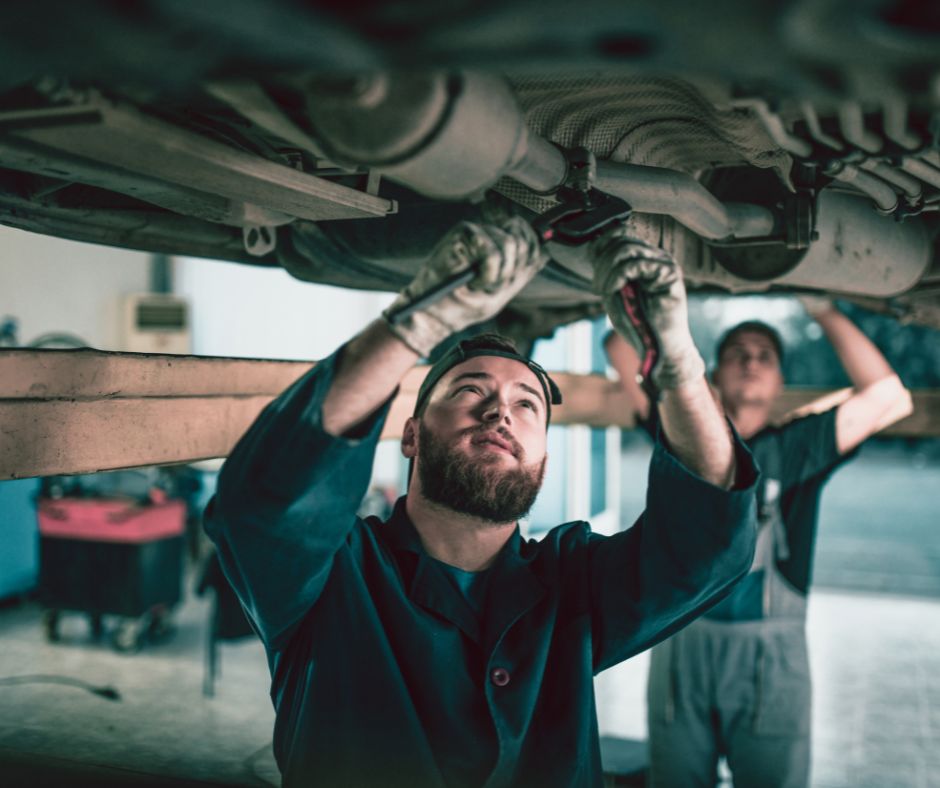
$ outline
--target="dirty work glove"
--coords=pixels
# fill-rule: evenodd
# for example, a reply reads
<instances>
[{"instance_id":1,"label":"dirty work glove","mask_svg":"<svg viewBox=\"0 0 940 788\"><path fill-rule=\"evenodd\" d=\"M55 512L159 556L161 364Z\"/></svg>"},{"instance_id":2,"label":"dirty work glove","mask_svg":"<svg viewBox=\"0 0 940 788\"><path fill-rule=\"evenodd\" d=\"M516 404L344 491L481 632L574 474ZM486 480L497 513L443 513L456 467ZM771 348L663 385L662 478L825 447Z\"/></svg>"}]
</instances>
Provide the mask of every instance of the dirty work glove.
<instances>
[{"instance_id":1,"label":"dirty work glove","mask_svg":"<svg viewBox=\"0 0 940 788\"><path fill-rule=\"evenodd\" d=\"M497 225L463 222L453 229L437 246L415 278L383 313L393 332L416 352L425 358L442 341L465 328L493 317L538 273L547 258L541 252L536 235L529 224L519 217L513 217ZM392 319L398 309L417 300L452 275L476 266L476 274L471 280L400 321Z\"/></svg>"},{"instance_id":2,"label":"dirty work glove","mask_svg":"<svg viewBox=\"0 0 940 788\"><path fill-rule=\"evenodd\" d=\"M630 237L622 224L594 240L589 251L594 267L594 289L603 299L605 307L614 327L637 351L641 360L656 359L650 374L653 384L660 390L674 389L704 376L705 365L692 339L688 325L687 302L681 271L667 252ZM632 285L634 299L625 301L623 287ZM656 356L649 356L651 345Z\"/></svg>"}]
</instances>

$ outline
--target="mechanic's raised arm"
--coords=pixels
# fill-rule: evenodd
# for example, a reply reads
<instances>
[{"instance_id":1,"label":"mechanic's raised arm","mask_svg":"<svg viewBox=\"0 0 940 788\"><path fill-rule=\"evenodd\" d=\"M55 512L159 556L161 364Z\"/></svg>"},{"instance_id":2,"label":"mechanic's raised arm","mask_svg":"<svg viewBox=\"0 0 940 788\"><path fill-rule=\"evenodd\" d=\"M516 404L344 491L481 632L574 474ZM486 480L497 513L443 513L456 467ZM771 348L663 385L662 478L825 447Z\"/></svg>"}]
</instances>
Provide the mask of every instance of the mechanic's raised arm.
<instances>
[{"instance_id":1,"label":"mechanic's raised arm","mask_svg":"<svg viewBox=\"0 0 940 788\"><path fill-rule=\"evenodd\" d=\"M663 432L675 456L692 471L712 484L728 489L735 483L735 456L729 426L705 379L705 365L690 335L685 290L680 269L665 251L630 238L622 225L594 241L591 251L594 264L594 288L604 299L605 306L616 331L631 344L640 358L645 357L650 347L656 347L656 361L650 372L651 381L660 393L659 410Z\"/></svg>"},{"instance_id":2,"label":"mechanic's raised arm","mask_svg":"<svg viewBox=\"0 0 940 788\"><path fill-rule=\"evenodd\" d=\"M375 449L394 393L406 371L452 333L496 315L537 272L543 261L534 231L521 220L514 219L500 226L460 225L445 238L416 277L384 315L300 379L266 407L233 450L220 473L216 496L206 510L205 529L216 545L224 571L265 643L274 650L281 647L324 589L335 555L342 549L357 521L356 513L369 484ZM465 269L474 273L458 287L438 287ZM417 302L418 307L393 324L388 315ZM422 299L430 291L438 294L436 299Z\"/></svg>"},{"instance_id":3,"label":"mechanic's raised arm","mask_svg":"<svg viewBox=\"0 0 940 788\"><path fill-rule=\"evenodd\" d=\"M845 454L879 431L910 414L913 410L911 395L874 343L844 314L828 299L819 297L801 297L801 301L809 314L817 321L833 347L854 388L853 394L838 407L836 414L836 443L839 453Z\"/></svg>"},{"instance_id":4,"label":"mechanic's raised arm","mask_svg":"<svg viewBox=\"0 0 940 788\"><path fill-rule=\"evenodd\" d=\"M430 259L412 282L385 311L382 318L371 325L347 345L338 365L332 386L323 404L323 427L332 435L343 435L353 430L388 398L418 357L427 357L436 346L453 334L494 317L535 275L545 262L537 237L529 224L514 216L498 226L461 223L438 244ZM448 291L445 284L456 275L470 271L476 272L468 282ZM408 309L436 290L443 293L416 310Z\"/></svg>"}]
</instances>

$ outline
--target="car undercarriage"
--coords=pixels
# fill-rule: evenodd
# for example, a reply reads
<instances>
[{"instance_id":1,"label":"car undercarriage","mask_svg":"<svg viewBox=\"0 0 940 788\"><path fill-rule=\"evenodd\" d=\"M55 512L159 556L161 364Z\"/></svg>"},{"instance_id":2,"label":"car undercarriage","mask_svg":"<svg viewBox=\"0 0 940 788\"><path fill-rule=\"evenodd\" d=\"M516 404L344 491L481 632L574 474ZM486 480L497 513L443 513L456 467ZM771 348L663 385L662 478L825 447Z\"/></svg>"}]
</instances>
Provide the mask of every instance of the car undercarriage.
<instances>
[{"instance_id":1,"label":"car undercarriage","mask_svg":"<svg viewBox=\"0 0 940 788\"><path fill-rule=\"evenodd\" d=\"M35 2L5 13L0 50L0 222L39 233L160 253L282 267L299 279L353 288L394 291L406 284L440 238L459 220L488 221L516 213L544 225L549 264L500 317L501 330L529 340L582 317L600 314L584 243L608 222L626 220L636 236L672 252L692 289L738 293L824 291L909 322L940 327L940 263L937 256L940 198L940 10L917 0L793 0L770 3L608 2L408 2L356 4L254 1L184 3L172 0L124 4L100 1L80 4Z\"/></svg>"}]
</instances>

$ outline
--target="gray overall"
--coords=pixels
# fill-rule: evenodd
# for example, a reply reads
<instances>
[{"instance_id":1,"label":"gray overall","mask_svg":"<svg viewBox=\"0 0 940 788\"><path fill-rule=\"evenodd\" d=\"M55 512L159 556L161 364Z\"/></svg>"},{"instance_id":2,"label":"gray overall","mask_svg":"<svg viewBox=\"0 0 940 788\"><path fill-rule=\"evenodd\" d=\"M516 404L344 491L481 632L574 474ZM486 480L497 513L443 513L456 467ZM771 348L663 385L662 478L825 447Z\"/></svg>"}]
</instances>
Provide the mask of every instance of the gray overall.
<instances>
[{"instance_id":1,"label":"gray overall","mask_svg":"<svg viewBox=\"0 0 940 788\"><path fill-rule=\"evenodd\" d=\"M720 754L726 756L737 788L802 788L808 784L810 753L810 722L811 688L805 633L806 598L779 573L776 561L788 558L787 539L779 507L780 480L764 477L757 546L751 572L763 571L762 620L724 620L702 617L652 650L648 691L648 718L650 734L651 787L658 788L713 788L717 782L717 765Z\"/></svg>"}]
</instances>

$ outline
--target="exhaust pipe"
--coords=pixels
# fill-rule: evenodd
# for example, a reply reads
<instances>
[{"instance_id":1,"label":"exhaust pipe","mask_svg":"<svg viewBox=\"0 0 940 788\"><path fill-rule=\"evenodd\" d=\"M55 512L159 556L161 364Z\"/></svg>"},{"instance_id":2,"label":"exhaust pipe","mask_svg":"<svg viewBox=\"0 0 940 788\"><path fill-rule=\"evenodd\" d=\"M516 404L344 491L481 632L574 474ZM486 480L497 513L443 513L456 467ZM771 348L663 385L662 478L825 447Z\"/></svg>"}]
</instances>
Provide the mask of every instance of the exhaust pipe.
<instances>
[{"instance_id":1,"label":"exhaust pipe","mask_svg":"<svg viewBox=\"0 0 940 788\"><path fill-rule=\"evenodd\" d=\"M327 155L340 164L365 166L428 197L443 200L476 199L506 175L539 193L550 193L565 184L569 168L564 151L530 131L509 85L498 76L470 71L378 73L350 78L314 78L304 85L308 117ZM874 213L868 199L830 190L819 194L815 229L819 236L803 251L762 244L746 245L745 238L765 239L780 233L779 220L769 208L754 204L722 202L690 175L662 168L598 161L595 187L623 198L639 213L668 214L700 237L713 241L735 239L745 243L712 248L713 255L726 270L742 279L884 297L907 291L921 278L930 261L930 243L922 221L900 223Z\"/></svg>"},{"instance_id":2,"label":"exhaust pipe","mask_svg":"<svg viewBox=\"0 0 940 788\"><path fill-rule=\"evenodd\" d=\"M307 115L327 155L338 163L369 168L428 197L445 200L476 199L506 174L537 192L551 192L566 181L567 161L560 149L531 133L508 85L501 78L476 72L444 73L405 72L375 74L351 79L316 79L306 84Z\"/></svg>"},{"instance_id":3,"label":"exhaust pipe","mask_svg":"<svg viewBox=\"0 0 940 788\"><path fill-rule=\"evenodd\" d=\"M303 85L308 117L326 154L337 163L369 168L428 197L445 200L476 199L506 175L539 194L550 194L566 182L569 164L563 150L529 130L508 83L496 76L474 72L376 73L355 78L316 78ZM639 213L669 214L698 235L710 240L761 237L774 234L776 220L772 211L760 205L722 203L690 175L668 169L611 162L598 162L595 186L601 191L623 197Z\"/></svg>"}]
</instances>

